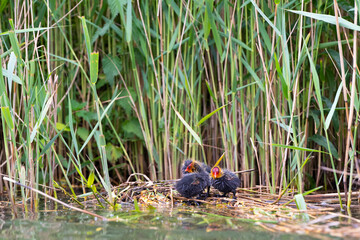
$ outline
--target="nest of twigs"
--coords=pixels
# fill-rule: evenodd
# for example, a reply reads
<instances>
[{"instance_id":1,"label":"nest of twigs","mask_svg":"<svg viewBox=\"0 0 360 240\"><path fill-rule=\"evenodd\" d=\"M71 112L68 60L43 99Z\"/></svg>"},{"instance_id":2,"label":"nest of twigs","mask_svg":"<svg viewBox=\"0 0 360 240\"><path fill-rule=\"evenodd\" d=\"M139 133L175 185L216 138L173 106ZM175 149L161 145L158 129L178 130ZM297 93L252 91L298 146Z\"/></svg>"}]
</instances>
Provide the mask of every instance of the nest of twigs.
<instances>
[{"instance_id":1,"label":"nest of twigs","mask_svg":"<svg viewBox=\"0 0 360 240\"><path fill-rule=\"evenodd\" d=\"M259 186L249 189L241 188L237 189L236 199L220 197L215 197L218 193L216 189L211 189L209 198L203 199L188 199L183 197L175 190L174 186L177 180L162 181L154 182L147 178L146 181L129 181L130 177L127 182L121 184L113 189L113 193L117 196L117 203L132 203L135 201L141 206L147 207L150 206L169 208L180 207L186 205L194 205L195 212L198 204L202 206L201 210L206 211L210 214L229 217L242 220L248 220L270 231L274 231L293 232L305 234L321 234L323 239L323 234L334 236L343 237L360 238L360 220L340 212L339 201L336 194L318 194L305 196L307 206L307 210L298 210L294 198L295 193L288 193L283 195L279 200L279 194L270 194L267 188L263 186ZM354 193L352 198L353 202L357 202L359 193ZM354 207L359 213L359 208L356 204Z\"/></svg>"}]
</instances>

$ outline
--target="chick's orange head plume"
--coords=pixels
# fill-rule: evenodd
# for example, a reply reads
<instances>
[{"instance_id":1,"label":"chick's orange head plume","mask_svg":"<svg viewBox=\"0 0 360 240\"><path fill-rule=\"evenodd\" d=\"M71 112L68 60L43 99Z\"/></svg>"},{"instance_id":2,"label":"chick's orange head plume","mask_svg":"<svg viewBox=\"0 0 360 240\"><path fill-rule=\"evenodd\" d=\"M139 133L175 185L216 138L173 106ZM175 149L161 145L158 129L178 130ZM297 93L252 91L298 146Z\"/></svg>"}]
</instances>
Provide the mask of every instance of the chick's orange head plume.
<instances>
[{"instance_id":1,"label":"chick's orange head plume","mask_svg":"<svg viewBox=\"0 0 360 240\"><path fill-rule=\"evenodd\" d=\"M213 179L220 178L222 175L222 171L220 167L218 167L219 164L225 155L225 151L220 158L218 160L214 166L212 167L211 172L210 174Z\"/></svg>"},{"instance_id":2,"label":"chick's orange head plume","mask_svg":"<svg viewBox=\"0 0 360 240\"><path fill-rule=\"evenodd\" d=\"M220 167L213 167L211 171L211 177L214 179L220 178L222 176L222 172Z\"/></svg>"},{"instance_id":3,"label":"chick's orange head plume","mask_svg":"<svg viewBox=\"0 0 360 240\"><path fill-rule=\"evenodd\" d=\"M190 173L193 172L194 166L194 161L192 161L187 167L185 171Z\"/></svg>"}]
</instances>

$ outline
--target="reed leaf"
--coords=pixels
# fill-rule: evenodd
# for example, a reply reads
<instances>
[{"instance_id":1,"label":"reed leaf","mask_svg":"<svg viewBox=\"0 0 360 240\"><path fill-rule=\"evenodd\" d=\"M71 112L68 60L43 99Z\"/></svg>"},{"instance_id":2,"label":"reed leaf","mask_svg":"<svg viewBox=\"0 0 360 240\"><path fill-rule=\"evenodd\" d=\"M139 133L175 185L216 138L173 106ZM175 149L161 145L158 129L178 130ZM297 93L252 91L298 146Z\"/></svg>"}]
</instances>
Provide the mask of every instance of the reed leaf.
<instances>
[{"instance_id":1,"label":"reed leaf","mask_svg":"<svg viewBox=\"0 0 360 240\"><path fill-rule=\"evenodd\" d=\"M213 115L226 106L227 105L224 105L216 109L210 113L205 116L201 119L200 120L197 124L197 126L199 126L203 123Z\"/></svg>"},{"instance_id":2,"label":"reed leaf","mask_svg":"<svg viewBox=\"0 0 360 240\"><path fill-rule=\"evenodd\" d=\"M330 124L335 111L336 107L338 103L339 98L342 88L342 82L341 82L336 93L336 95L334 101L328 114L326 118L324 129L326 130L328 129Z\"/></svg>"},{"instance_id":3,"label":"reed leaf","mask_svg":"<svg viewBox=\"0 0 360 240\"><path fill-rule=\"evenodd\" d=\"M323 14L306 12L302 11L291 10L287 10L287 11L304 16L318 20L320 20L330 24L336 25L336 20L335 16ZM360 26L354 24L340 17L338 18L339 24L339 25L345 28L347 28L351 30L360 31Z\"/></svg>"},{"instance_id":4,"label":"reed leaf","mask_svg":"<svg viewBox=\"0 0 360 240\"><path fill-rule=\"evenodd\" d=\"M82 16L81 19L83 31L84 36L85 40L86 50L87 48L87 54L89 58L90 58L90 57L92 50L91 45L91 41L88 30L85 18L86 17Z\"/></svg>"},{"instance_id":5,"label":"reed leaf","mask_svg":"<svg viewBox=\"0 0 360 240\"><path fill-rule=\"evenodd\" d=\"M184 125L186 128L194 138L199 145L202 145L202 142L199 136L198 135L190 126L184 119L180 114L179 112L174 109L173 109L175 113L180 120Z\"/></svg>"},{"instance_id":6,"label":"reed leaf","mask_svg":"<svg viewBox=\"0 0 360 240\"><path fill-rule=\"evenodd\" d=\"M131 0L128 0L127 3L126 20L126 30L125 28L126 36L126 41L129 43L131 41L132 35L132 5Z\"/></svg>"}]
</instances>

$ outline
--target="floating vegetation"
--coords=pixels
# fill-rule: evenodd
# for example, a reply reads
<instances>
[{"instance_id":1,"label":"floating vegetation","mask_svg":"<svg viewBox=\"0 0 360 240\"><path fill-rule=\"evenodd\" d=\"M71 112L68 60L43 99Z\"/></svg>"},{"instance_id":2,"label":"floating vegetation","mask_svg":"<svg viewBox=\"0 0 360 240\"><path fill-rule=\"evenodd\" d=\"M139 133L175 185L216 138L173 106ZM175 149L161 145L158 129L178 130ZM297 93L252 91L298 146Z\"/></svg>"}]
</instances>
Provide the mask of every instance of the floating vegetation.
<instances>
[{"instance_id":1,"label":"floating vegetation","mask_svg":"<svg viewBox=\"0 0 360 240\"><path fill-rule=\"evenodd\" d=\"M305 196L306 200L306 209L300 211L296 202L295 194L288 193L278 200L279 195L271 194L267 188L262 186L258 186L253 188L238 188L236 195L237 199L222 197L213 197L220 193L216 190L211 188L211 194L206 200L198 199L188 199L181 196L174 188L175 181L145 182L138 181L136 182L126 182L113 189L113 194L117 196L117 204L131 204L133 209L141 215L131 217L131 219L138 219L150 212L160 211L176 211L176 213L182 212L204 219L199 223L208 225L207 231L216 231L215 223L219 221L229 224L236 228L234 222L243 222L252 223L269 231L275 231L289 232L303 234L324 234L341 237L351 237L356 238L360 237L360 232L355 228L360 228L360 220L350 216L339 213L339 206L337 194L317 194ZM82 203L97 203L96 198L91 197ZM124 220L121 216L116 217L110 221L122 221ZM352 200L356 200L358 196L354 195ZM353 207L359 209L357 205Z\"/></svg>"},{"instance_id":2,"label":"floating vegetation","mask_svg":"<svg viewBox=\"0 0 360 240\"><path fill-rule=\"evenodd\" d=\"M268 188L261 186L250 188L238 188L236 194L236 198L218 197L219 191L211 188L210 197L204 199L188 199L181 196L174 188L176 180L170 180L153 182L145 176L148 181L128 181L112 189L113 198L115 201L110 207L107 194L90 192L87 194L79 195L77 199L69 198L70 194L66 193L65 189L61 189L63 195L68 197L69 203L54 199L41 192L42 195L62 205L58 210L68 208L85 214L92 215L95 219L113 222L120 222L132 226L133 224L156 225L164 219L163 213L179 216L177 224L182 224L182 217L189 219L196 219L196 225L205 226L207 232L214 231L221 231L225 229L240 230L243 223L247 223L270 232L277 232L306 234L319 237L330 236L360 238L360 234L358 230L360 223L359 219L339 213L340 207L336 193L332 194L320 194L306 195L306 205L304 198L298 198L299 194L288 192L279 199L279 195L271 194ZM8 209L12 204L8 201L2 201L0 210ZM99 212L109 209L111 214L99 214ZM359 196L353 193L352 200L356 201ZM354 205L354 209L360 210L359 205ZM24 207L24 204L17 204L18 207Z\"/></svg>"}]
</instances>

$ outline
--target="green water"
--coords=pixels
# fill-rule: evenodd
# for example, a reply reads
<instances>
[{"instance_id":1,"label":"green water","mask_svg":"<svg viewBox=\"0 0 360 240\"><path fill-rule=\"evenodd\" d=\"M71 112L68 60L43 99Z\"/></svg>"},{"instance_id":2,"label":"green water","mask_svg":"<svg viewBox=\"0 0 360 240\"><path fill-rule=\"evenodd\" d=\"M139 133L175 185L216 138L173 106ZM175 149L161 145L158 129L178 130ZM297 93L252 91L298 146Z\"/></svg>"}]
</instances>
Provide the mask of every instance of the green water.
<instances>
[{"instance_id":1,"label":"green water","mask_svg":"<svg viewBox=\"0 0 360 240\"><path fill-rule=\"evenodd\" d=\"M121 210L114 211L108 210L97 210L91 209L96 213L113 219L118 217L118 221L103 221L88 215L69 210L61 210L41 211L37 214L22 214L17 218L13 218L10 209L2 209L1 214L1 226L0 239L43 239L47 240L54 239L204 239L208 240L215 239L244 239L248 240L253 239L259 240L264 239L299 239L303 240L308 239L320 239L309 235L305 235L282 233L276 233L265 230L255 223L246 223L237 219L212 217L207 215L202 214L203 209L200 207L184 207L171 210L146 210L139 212L133 211L132 209L123 207Z\"/></svg>"}]
</instances>

